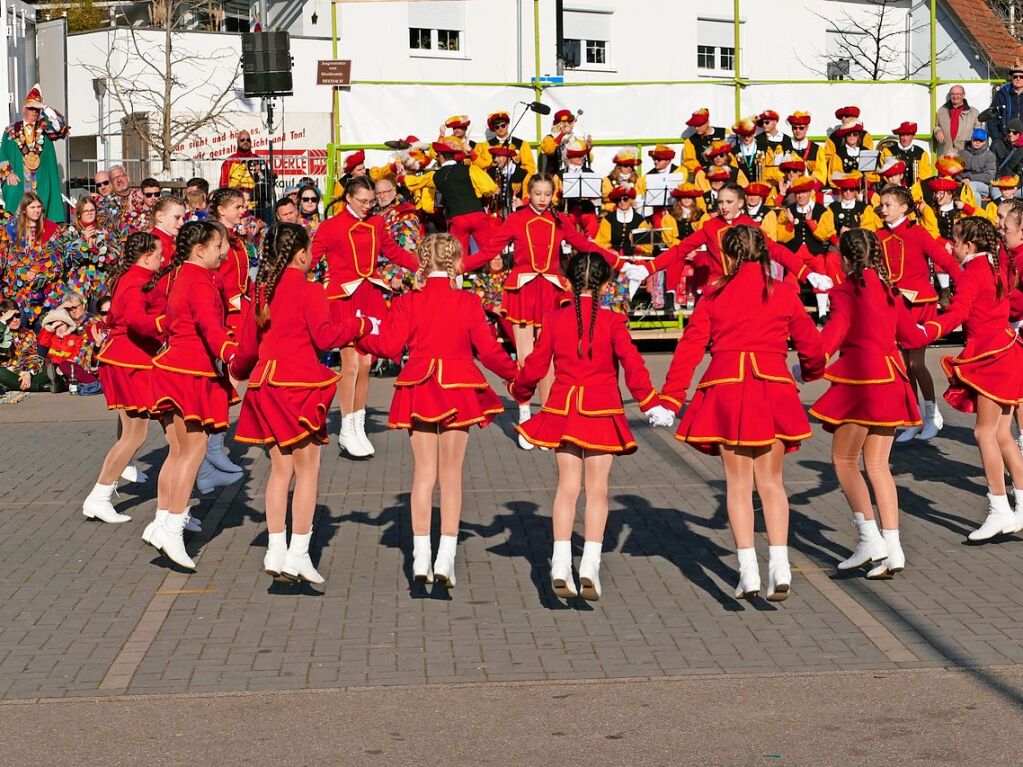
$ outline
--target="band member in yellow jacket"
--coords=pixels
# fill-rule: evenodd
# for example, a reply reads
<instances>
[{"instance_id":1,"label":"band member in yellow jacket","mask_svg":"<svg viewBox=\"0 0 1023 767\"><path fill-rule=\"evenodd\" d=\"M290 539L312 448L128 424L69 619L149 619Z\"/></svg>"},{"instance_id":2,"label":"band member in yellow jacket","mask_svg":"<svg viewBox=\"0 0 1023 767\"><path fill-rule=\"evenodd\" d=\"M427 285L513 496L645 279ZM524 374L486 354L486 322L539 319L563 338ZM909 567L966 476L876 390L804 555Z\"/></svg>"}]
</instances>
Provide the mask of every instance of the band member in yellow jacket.
<instances>
[{"instance_id":1,"label":"band member in yellow jacket","mask_svg":"<svg viewBox=\"0 0 1023 767\"><path fill-rule=\"evenodd\" d=\"M895 146L885 145L880 151L879 162L883 164L889 157L894 157L906 163L906 182L908 186L935 176L929 153L922 147L914 143L918 127L915 122L904 121L891 132L898 137L898 142Z\"/></svg>"},{"instance_id":2,"label":"band member in yellow jacket","mask_svg":"<svg viewBox=\"0 0 1023 767\"><path fill-rule=\"evenodd\" d=\"M510 115L503 110L489 114L487 120L488 127L493 134L488 140L488 145L491 149L496 146L510 146L516 150L516 154L513 158L514 163L520 168L524 169L527 174L534 174L537 169L536 163L531 145L523 139L511 135L509 131L510 121Z\"/></svg>"},{"instance_id":3,"label":"band member in yellow jacket","mask_svg":"<svg viewBox=\"0 0 1023 767\"><path fill-rule=\"evenodd\" d=\"M711 124L709 111L706 107L693 112L685 124L693 131L683 142L682 164L691 177L708 161L704 154L714 141L725 141L726 135L724 127L716 127Z\"/></svg>"}]
</instances>

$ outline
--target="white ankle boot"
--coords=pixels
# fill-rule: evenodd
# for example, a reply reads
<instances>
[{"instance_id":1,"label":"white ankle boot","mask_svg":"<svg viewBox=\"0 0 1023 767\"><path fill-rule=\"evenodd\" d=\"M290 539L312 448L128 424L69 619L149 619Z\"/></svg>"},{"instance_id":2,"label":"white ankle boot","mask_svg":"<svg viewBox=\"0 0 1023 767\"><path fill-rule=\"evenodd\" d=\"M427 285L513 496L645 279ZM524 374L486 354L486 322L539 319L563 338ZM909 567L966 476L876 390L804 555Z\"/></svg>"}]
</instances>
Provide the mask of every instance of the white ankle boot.
<instances>
[{"instance_id":1,"label":"white ankle boot","mask_svg":"<svg viewBox=\"0 0 1023 767\"><path fill-rule=\"evenodd\" d=\"M739 565L739 583L735 591L735 597L750 600L758 595L761 585L761 581L755 548L736 549Z\"/></svg>"},{"instance_id":2,"label":"white ankle boot","mask_svg":"<svg viewBox=\"0 0 1023 767\"><path fill-rule=\"evenodd\" d=\"M866 520L861 512L853 513L854 523L858 529L859 535L857 547L851 556L837 565L838 570L845 570L857 568L869 563L879 562L887 557L887 551L884 541L879 531L875 520Z\"/></svg>"},{"instance_id":3,"label":"white ankle boot","mask_svg":"<svg viewBox=\"0 0 1023 767\"><path fill-rule=\"evenodd\" d=\"M168 512L162 524L152 532L151 544L161 551L166 558L181 567L192 570L196 569L195 563L189 556L185 548L183 537L183 532L187 519L187 512L176 514Z\"/></svg>"},{"instance_id":4,"label":"white ankle boot","mask_svg":"<svg viewBox=\"0 0 1023 767\"><path fill-rule=\"evenodd\" d=\"M362 409L354 413L354 420L355 434L367 455L371 457L375 454L375 450L368 437L365 430L366 414L366 410Z\"/></svg>"},{"instance_id":5,"label":"white ankle boot","mask_svg":"<svg viewBox=\"0 0 1023 767\"><path fill-rule=\"evenodd\" d=\"M281 571L281 575L294 581L302 581L314 584L321 584L326 581L316 570L309 556L308 551L311 538L311 533L300 535L292 533L291 541L286 553Z\"/></svg>"},{"instance_id":6,"label":"white ankle boot","mask_svg":"<svg viewBox=\"0 0 1023 767\"><path fill-rule=\"evenodd\" d=\"M917 439L924 440L929 440L938 434L943 426L943 418L937 406L936 402L924 401L924 411L922 415L924 421L921 432L917 435Z\"/></svg>"},{"instance_id":7,"label":"white ankle boot","mask_svg":"<svg viewBox=\"0 0 1023 767\"><path fill-rule=\"evenodd\" d=\"M996 496L988 493L989 507L987 516L984 522L979 528L968 535L968 540L976 542L985 541L1001 534L1010 534L1016 531L1016 519L1011 509L1006 495Z\"/></svg>"},{"instance_id":8,"label":"white ankle boot","mask_svg":"<svg viewBox=\"0 0 1023 767\"><path fill-rule=\"evenodd\" d=\"M519 404L519 416L518 423L521 425L531 418L530 405L528 404ZM518 437L518 443L521 449L526 450L532 450L535 446L520 434Z\"/></svg>"},{"instance_id":9,"label":"white ankle boot","mask_svg":"<svg viewBox=\"0 0 1023 767\"><path fill-rule=\"evenodd\" d=\"M766 600L771 601L782 601L788 598L790 593L792 576L789 562L787 546L769 546L768 581L768 586Z\"/></svg>"},{"instance_id":10,"label":"white ankle boot","mask_svg":"<svg viewBox=\"0 0 1023 767\"><path fill-rule=\"evenodd\" d=\"M130 516L118 513L113 506L111 500L116 487L114 484L106 485L96 483L94 487L83 503L82 512L85 517L91 519L98 519L104 522L114 524L127 522L131 520Z\"/></svg>"},{"instance_id":11,"label":"white ankle boot","mask_svg":"<svg viewBox=\"0 0 1023 767\"><path fill-rule=\"evenodd\" d=\"M154 531L162 525L169 512L164 509L157 509L153 520L148 523L143 532L141 537L146 544L153 545L153 537Z\"/></svg>"},{"instance_id":12,"label":"white ankle boot","mask_svg":"<svg viewBox=\"0 0 1023 767\"><path fill-rule=\"evenodd\" d=\"M579 580L580 596L584 599L591 601L599 600L601 593L601 587L599 576L602 546L602 541L585 541L581 560L579 566Z\"/></svg>"},{"instance_id":13,"label":"white ankle boot","mask_svg":"<svg viewBox=\"0 0 1023 767\"><path fill-rule=\"evenodd\" d=\"M1018 532L1023 531L1023 490L1015 489L1014 487L1013 492L1015 504L1014 519L1014 525L1016 529L1012 532Z\"/></svg>"},{"instance_id":14,"label":"white ankle boot","mask_svg":"<svg viewBox=\"0 0 1023 767\"><path fill-rule=\"evenodd\" d=\"M339 434L339 449L342 455L358 460L368 458L369 454L359 438L355 426L355 413L342 416L341 428Z\"/></svg>"},{"instance_id":15,"label":"white ankle boot","mask_svg":"<svg viewBox=\"0 0 1023 767\"><path fill-rule=\"evenodd\" d=\"M895 574L902 571L905 567L905 555L902 549L898 530L883 530L882 532L887 554L886 559L868 572L866 578L871 579L889 579Z\"/></svg>"},{"instance_id":16,"label":"white ankle boot","mask_svg":"<svg viewBox=\"0 0 1023 767\"><path fill-rule=\"evenodd\" d=\"M441 535L439 541L437 556L433 568L435 579L438 585L448 588L453 588L456 584L454 569L455 557L457 542L457 536Z\"/></svg>"},{"instance_id":17,"label":"white ankle boot","mask_svg":"<svg viewBox=\"0 0 1023 767\"><path fill-rule=\"evenodd\" d=\"M281 576L281 575L288 549L286 538L286 532L268 533L268 547L263 560L263 566L264 572L276 578Z\"/></svg>"},{"instance_id":18,"label":"white ankle boot","mask_svg":"<svg viewBox=\"0 0 1023 767\"><path fill-rule=\"evenodd\" d=\"M120 478L129 483L143 483L147 481L148 477L145 473L138 468L136 464L130 461L121 473Z\"/></svg>"},{"instance_id":19,"label":"white ankle boot","mask_svg":"<svg viewBox=\"0 0 1023 767\"><path fill-rule=\"evenodd\" d=\"M551 563L551 577L552 587L557 597L564 599L577 596L578 592L572 574L572 562L571 541L554 541Z\"/></svg>"},{"instance_id":20,"label":"white ankle boot","mask_svg":"<svg viewBox=\"0 0 1023 767\"><path fill-rule=\"evenodd\" d=\"M206 461L220 471L227 473L235 473L242 472L243 468L233 463L230 459L228 450L225 444L225 432L219 432L209 436L206 455Z\"/></svg>"},{"instance_id":21,"label":"white ankle boot","mask_svg":"<svg viewBox=\"0 0 1023 767\"><path fill-rule=\"evenodd\" d=\"M897 443L904 443L912 441L915 438L921 433L923 426L910 426L903 430L894 440Z\"/></svg>"},{"instance_id":22,"label":"white ankle boot","mask_svg":"<svg viewBox=\"0 0 1023 767\"><path fill-rule=\"evenodd\" d=\"M222 471L217 468L211 463L208 460L204 459L197 474L196 481L196 488L202 494L207 494L214 491L216 488L230 485L240 480L243 476L243 472L235 472L231 473Z\"/></svg>"},{"instance_id":23,"label":"white ankle boot","mask_svg":"<svg viewBox=\"0 0 1023 767\"><path fill-rule=\"evenodd\" d=\"M432 556L430 535L413 535L413 575L415 583L422 585L432 584L434 579L431 563Z\"/></svg>"}]
</instances>

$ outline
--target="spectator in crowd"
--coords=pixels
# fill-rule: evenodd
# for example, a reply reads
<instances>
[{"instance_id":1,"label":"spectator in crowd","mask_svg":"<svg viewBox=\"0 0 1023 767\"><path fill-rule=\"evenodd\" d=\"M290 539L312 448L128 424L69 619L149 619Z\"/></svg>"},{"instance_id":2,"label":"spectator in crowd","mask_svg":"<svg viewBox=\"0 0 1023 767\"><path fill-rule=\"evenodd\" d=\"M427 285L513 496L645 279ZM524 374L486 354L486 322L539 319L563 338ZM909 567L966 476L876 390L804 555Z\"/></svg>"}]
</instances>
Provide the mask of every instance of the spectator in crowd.
<instances>
[{"instance_id":1,"label":"spectator in crowd","mask_svg":"<svg viewBox=\"0 0 1023 767\"><path fill-rule=\"evenodd\" d=\"M275 221L283 223L299 223L298 208L297 204L290 196L286 196L275 202Z\"/></svg>"},{"instance_id":2,"label":"spectator in crowd","mask_svg":"<svg viewBox=\"0 0 1023 767\"><path fill-rule=\"evenodd\" d=\"M97 199L108 196L112 191L112 187L108 172L103 170L98 170L94 177L94 183L96 191L92 196Z\"/></svg>"},{"instance_id":3,"label":"spectator in crowd","mask_svg":"<svg viewBox=\"0 0 1023 767\"><path fill-rule=\"evenodd\" d=\"M1010 148L1009 152L1000 160L996 170L996 176L1017 175L1023 168L1023 120L1015 118L1007 123L1005 136Z\"/></svg>"},{"instance_id":4,"label":"spectator in crowd","mask_svg":"<svg viewBox=\"0 0 1023 767\"><path fill-rule=\"evenodd\" d=\"M309 233L311 238L315 233L317 228L321 220L319 209L320 195L318 189L310 183L299 188L299 222Z\"/></svg>"},{"instance_id":5,"label":"spectator in crowd","mask_svg":"<svg viewBox=\"0 0 1023 767\"><path fill-rule=\"evenodd\" d=\"M414 205L400 200L394 181L389 178L382 178L375 183L376 208L375 213L383 219L385 227L391 238L407 251L415 253L420 243L425 236L425 229ZM400 293L412 288L415 273L385 258L381 258L381 271L386 281L394 291Z\"/></svg>"},{"instance_id":6,"label":"spectator in crowd","mask_svg":"<svg viewBox=\"0 0 1023 767\"><path fill-rule=\"evenodd\" d=\"M285 190L285 196L289 198L294 202L297 208L299 201L299 197L300 185L289 185Z\"/></svg>"},{"instance_id":7,"label":"spectator in crowd","mask_svg":"<svg viewBox=\"0 0 1023 767\"><path fill-rule=\"evenodd\" d=\"M999 87L994 94L991 105L980 117L985 118L988 133L992 143L992 149L1001 162L1012 152L1012 139L1008 136L1009 124L1013 119L1023 119L1023 64L1017 59L1010 73L1010 81Z\"/></svg>"},{"instance_id":8,"label":"spectator in crowd","mask_svg":"<svg viewBox=\"0 0 1023 767\"><path fill-rule=\"evenodd\" d=\"M209 215L207 211L208 198L206 192L199 188L189 186L186 190L184 199L186 203L185 221L202 221L208 219Z\"/></svg>"},{"instance_id":9,"label":"spectator in crowd","mask_svg":"<svg viewBox=\"0 0 1023 767\"><path fill-rule=\"evenodd\" d=\"M206 179L199 177L193 177L186 182L185 194L194 191L201 191L206 198L208 198L210 191L210 184Z\"/></svg>"},{"instance_id":10,"label":"spectator in crowd","mask_svg":"<svg viewBox=\"0 0 1023 767\"><path fill-rule=\"evenodd\" d=\"M25 192L19 205L17 217L7 222L0 237L0 252L6 252L6 257L0 265L0 295L14 300L23 314L33 323L42 313L59 305L62 295L60 281L63 270L63 260L54 247L54 237L58 230L57 224L44 218L42 200L33 192Z\"/></svg>"},{"instance_id":11,"label":"spectator in crowd","mask_svg":"<svg viewBox=\"0 0 1023 767\"><path fill-rule=\"evenodd\" d=\"M974 129L970 141L961 154L964 159L964 167L963 178L968 181L978 201L983 197L990 197L996 200L998 190L990 188L990 182L994 177L997 170L997 159L993 152L988 148L988 138L986 129L979 127Z\"/></svg>"},{"instance_id":12,"label":"spectator in crowd","mask_svg":"<svg viewBox=\"0 0 1023 767\"><path fill-rule=\"evenodd\" d=\"M23 318L14 300L4 299L0 301L0 386L8 390L39 392L49 390L50 384L43 367L43 361L39 352L36 335L25 327Z\"/></svg>"},{"instance_id":13,"label":"spectator in crowd","mask_svg":"<svg viewBox=\"0 0 1023 767\"><path fill-rule=\"evenodd\" d=\"M257 210L262 211L268 197L269 175L266 161L253 151L251 137L248 131L242 130L237 133L237 150L223 161L221 169L219 188L232 188L246 190L255 204Z\"/></svg>"},{"instance_id":14,"label":"spectator in crowd","mask_svg":"<svg viewBox=\"0 0 1023 767\"><path fill-rule=\"evenodd\" d=\"M961 153L970 141L973 131L980 123L978 110L968 104L965 95L965 88L961 85L954 85L949 89L945 103L936 112L934 138L936 146L936 156Z\"/></svg>"},{"instance_id":15,"label":"spectator in crowd","mask_svg":"<svg viewBox=\"0 0 1023 767\"><path fill-rule=\"evenodd\" d=\"M71 294L59 307L50 311L43 317L38 338L39 349L46 349L47 373L52 387L56 389L62 388L57 376L75 393L81 393L81 387L87 387L84 393L98 393L97 387L89 385L98 383L97 375L88 367L91 354L91 346L86 337L86 324L88 320L84 297L78 294Z\"/></svg>"},{"instance_id":16,"label":"spectator in crowd","mask_svg":"<svg viewBox=\"0 0 1023 767\"><path fill-rule=\"evenodd\" d=\"M54 246L63 260L65 272L64 288L92 297L98 297L107 294L106 278L109 269L120 260L120 242L97 222L97 203L90 196L82 196L76 203L71 222L58 233Z\"/></svg>"},{"instance_id":17,"label":"spectator in crowd","mask_svg":"<svg viewBox=\"0 0 1023 767\"><path fill-rule=\"evenodd\" d=\"M98 216L99 224L121 241L133 227L140 228L135 224L142 219L140 212L143 207L141 190L131 188L130 178L123 165L113 165L108 172L112 187L112 193L98 200Z\"/></svg>"}]
</instances>

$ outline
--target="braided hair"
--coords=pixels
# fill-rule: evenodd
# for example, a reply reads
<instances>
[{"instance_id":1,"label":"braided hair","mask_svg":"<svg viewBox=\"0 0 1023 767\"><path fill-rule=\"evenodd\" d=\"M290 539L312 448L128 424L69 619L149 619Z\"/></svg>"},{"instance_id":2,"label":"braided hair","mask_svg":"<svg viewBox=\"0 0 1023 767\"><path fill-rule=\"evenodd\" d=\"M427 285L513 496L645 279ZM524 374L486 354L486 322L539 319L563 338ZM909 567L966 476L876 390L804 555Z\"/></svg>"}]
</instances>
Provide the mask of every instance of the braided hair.
<instances>
[{"instance_id":1,"label":"braided hair","mask_svg":"<svg viewBox=\"0 0 1023 767\"><path fill-rule=\"evenodd\" d=\"M428 273L432 271L443 271L447 272L452 289L456 289L458 285L458 262L462 256L462 250L461 245L457 239L448 233L437 233L426 236L419 245L416 252L419 260L419 266L415 273L413 286L415 290L421 290L425 285Z\"/></svg>"},{"instance_id":2,"label":"braided hair","mask_svg":"<svg viewBox=\"0 0 1023 767\"><path fill-rule=\"evenodd\" d=\"M174 272L187 260L197 246L207 246L217 237L222 237L223 227L211 220L201 221L189 222L183 225L175 240L175 251L172 259L161 269L143 286L142 291L146 293L150 292L166 275Z\"/></svg>"},{"instance_id":3,"label":"braided hair","mask_svg":"<svg viewBox=\"0 0 1023 767\"><path fill-rule=\"evenodd\" d=\"M863 273L865 269L873 269L887 289L890 303L895 300L896 290L891 281L888 267L883 250L875 233L863 228L851 228L843 232L839 239L838 247L840 255L848 263L850 276L860 287L865 287L866 281Z\"/></svg>"},{"instance_id":4,"label":"braided hair","mask_svg":"<svg viewBox=\"0 0 1023 767\"><path fill-rule=\"evenodd\" d=\"M118 280L141 258L154 252L159 243L158 237L149 232L140 231L129 234L127 238L119 260L107 274L108 294L113 295Z\"/></svg>"},{"instance_id":5,"label":"braided hair","mask_svg":"<svg viewBox=\"0 0 1023 767\"><path fill-rule=\"evenodd\" d=\"M770 253L762 230L755 226L740 224L729 228L722 237L721 247L723 254L733 261L732 266L728 274L719 279L718 285L722 289L733 280L741 265L747 263L755 263L760 266L764 283L764 293L765 299L770 296L773 290L773 280L771 276L771 262Z\"/></svg>"},{"instance_id":6,"label":"braided hair","mask_svg":"<svg viewBox=\"0 0 1023 767\"><path fill-rule=\"evenodd\" d=\"M179 197L170 195L160 197L150 210L148 214L148 224L150 229L156 228L157 223L157 215L167 210L176 205L185 209L185 202Z\"/></svg>"},{"instance_id":7,"label":"braided hair","mask_svg":"<svg viewBox=\"0 0 1023 767\"><path fill-rule=\"evenodd\" d=\"M308 248L310 240L305 228L300 225L291 223L277 223L272 226L267 234L261 254L255 284L255 303L257 327L261 330L267 327L271 319L270 306L277 286L285 269L291 262L297 253Z\"/></svg>"},{"instance_id":8,"label":"braided hair","mask_svg":"<svg viewBox=\"0 0 1023 767\"><path fill-rule=\"evenodd\" d=\"M238 189L227 187L222 187L214 191L210 197L207 209L210 215L215 219L219 221L221 216L220 209L225 207L235 199L244 201L244 195Z\"/></svg>"},{"instance_id":9,"label":"braided hair","mask_svg":"<svg viewBox=\"0 0 1023 767\"><path fill-rule=\"evenodd\" d=\"M994 274L996 299L1001 300L1005 294L1005 286L1002 279L999 251L1000 241L997 230L987 218L979 216L970 216L960 218L953 227L953 236L956 242L971 243L975 245L977 253L986 253L991 260Z\"/></svg>"},{"instance_id":10,"label":"braided hair","mask_svg":"<svg viewBox=\"0 0 1023 767\"><path fill-rule=\"evenodd\" d=\"M582 252L573 256L568 263L567 274L573 293L573 301L577 322L578 343L577 354L581 359L582 355L584 329L581 305L581 295L584 290L591 291L592 299L587 356L592 358L592 343L600 301L600 291L611 278L613 271L601 254L589 252Z\"/></svg>"}]
</instances>

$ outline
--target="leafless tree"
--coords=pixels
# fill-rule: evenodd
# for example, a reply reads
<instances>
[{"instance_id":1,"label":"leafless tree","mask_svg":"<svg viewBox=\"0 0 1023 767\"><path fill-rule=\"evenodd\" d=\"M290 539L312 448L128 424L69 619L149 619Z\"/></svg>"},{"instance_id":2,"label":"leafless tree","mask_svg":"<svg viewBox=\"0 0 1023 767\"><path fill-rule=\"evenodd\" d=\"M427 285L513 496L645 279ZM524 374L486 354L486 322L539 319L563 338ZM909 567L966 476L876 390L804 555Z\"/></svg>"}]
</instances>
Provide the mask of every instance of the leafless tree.
<instances>
[{"instance_id":1,"label":"leafless tree","mask_svg":"<svg viewBox=\"0 0 1023 767\"><path fill-rule=\"evenodd\" d=\"M902 14L895 11L905 9L900 0L863 0L864 11L856 15L847 10L836 16L813 12L816 16L826 22L829 29L835 31L835 50L815 52L816 63L799 60L808 69L829 79L874 80L891 80L912 79L929 66L929 59L910 61L905 52L909 35L927 28L929 21L907 28ZM937 54L939 60L945 59L948 46Z\"/></svg>"},{"instance_id":2,"label":"leafless tree","mask_svg":"<svg viewBox=\"0 0 1023 767\"><path fill-rule=\"evenodd\" d=\"M237 98L236 84L240 73L240 57L237 50L227 47L202 55L188 49L182 39L182 33L195 8L188 0L151 0L150 28L118 27L111 31L109 48L103 65L87 67L94 76L104 78L116 108L123 115L122 130L133 132L161 165L164 173L169 172L176 147L203 129L223 127ZM188 104L202 104L198 108Z\"/></svg>"}]
</instances>

